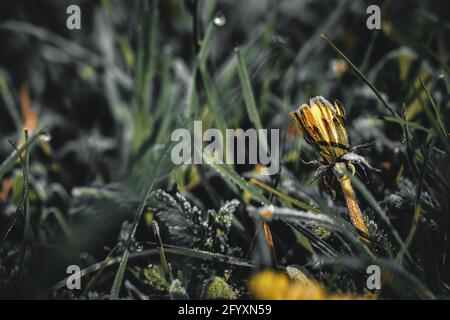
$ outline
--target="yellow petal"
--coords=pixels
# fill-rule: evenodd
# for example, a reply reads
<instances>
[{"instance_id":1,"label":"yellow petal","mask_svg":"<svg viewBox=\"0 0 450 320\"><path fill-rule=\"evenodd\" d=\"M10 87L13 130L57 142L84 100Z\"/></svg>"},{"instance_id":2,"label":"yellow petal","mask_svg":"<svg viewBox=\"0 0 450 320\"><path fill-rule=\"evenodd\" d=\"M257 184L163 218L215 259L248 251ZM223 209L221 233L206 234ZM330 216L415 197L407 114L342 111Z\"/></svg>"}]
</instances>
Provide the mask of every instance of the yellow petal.
<instances>
[{"instance_id":1,"label":"yellow petal","mask_svg":"<svg viewBox=\"0 0 450 320\"><path fill-rule=\"evenodd\" d=\"M339 102L335 101L334 105L322 97L320 96L311 99L309 104L303 104L297 111L289 113L304 135L306 140L322 157L326 164L335 164L341 156L347 153L349 149L347 128L345 122L345 113L343 107Z\"/></svg>"}]
</instances>

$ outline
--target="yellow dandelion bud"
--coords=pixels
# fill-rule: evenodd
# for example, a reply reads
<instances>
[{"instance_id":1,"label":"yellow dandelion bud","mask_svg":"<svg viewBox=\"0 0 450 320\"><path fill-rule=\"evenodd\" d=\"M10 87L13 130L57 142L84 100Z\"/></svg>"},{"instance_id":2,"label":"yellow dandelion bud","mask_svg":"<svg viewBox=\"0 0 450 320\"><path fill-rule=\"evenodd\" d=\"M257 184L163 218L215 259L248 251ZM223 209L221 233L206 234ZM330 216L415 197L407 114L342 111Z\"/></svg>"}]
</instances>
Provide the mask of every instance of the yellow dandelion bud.
<instances>
[{"instance_id":1,"label":"yellow dandelion bud","mask_svg":"<svg viewBox=\"0 0 450 320\"><path fill-rule=\"evenodd\" d=\"M334 200L336 192L333 186L333 181L338 181L342 189L352 223L358 229L364 234L368 235L368 229L366 226L347 172L349 170L353 176L356 171L355 164L364 169L365 167L374 170L363 157L353 152L356 148L351 150L348 139L348 134L345 119L345 113L342 105L336 101L332 104L321 96L310 99L309 104L304 104L296 111L289 113L299 128L303 133L305 139L321 157L324 165L318 170L319 175L323 176L325 187L331 192ZM369 243L366 239L362 238L365 243Z\"/></svg>"},{"instance_id":2,"label":"yellow dandelion bud","mask_svg":"<svg viewBox=\"0 0 450 320\"><path fill-rule=\"evenodd\" d=\"M320 96L310 99L310 104L304 104L296 111L290 113L297 125L302 131L307 141L322 157L325 163L329 165L336 163L340 157L349 152L348 135L345 120L345 113L341 104L337 102L333 105L324 98Z\"/></svg>"}]
</instances>

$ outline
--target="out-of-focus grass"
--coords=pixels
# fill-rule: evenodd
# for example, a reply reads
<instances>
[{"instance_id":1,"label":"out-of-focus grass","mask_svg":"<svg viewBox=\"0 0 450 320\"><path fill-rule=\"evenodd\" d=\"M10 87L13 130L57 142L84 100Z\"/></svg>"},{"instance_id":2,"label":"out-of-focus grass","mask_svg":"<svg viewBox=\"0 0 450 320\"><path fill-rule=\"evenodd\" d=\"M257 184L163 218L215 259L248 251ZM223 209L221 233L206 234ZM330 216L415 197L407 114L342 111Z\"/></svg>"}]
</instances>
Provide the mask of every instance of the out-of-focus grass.
<instances>
[{"instance_id":1,"label":"out-of-focus grass","mask_svg":"<svg viewBox=\"0 0 450 320\"><path fill-rule=\"evenodd\" d=\"M366 292L366 266L378 264L383 272L383 289L374 293L381 298L447 298L449 293L448 191L449 112L448 51L440 9L423 2L408 14L398 15L399 4L384 3L383 31L365 30L365 2L250 1L242 3L223 1L166 1L144 0L132 2L105 0L98 4L82 4L84 12L93 12L82 31L72 33L32 16L31 8L11 4L0 27L6 54L0 55L1 131L0 153L5 159L0 166L0 178L16 187L2 189L2 247L0 251L0 290L3 296L34 297L43 291L51 298L79 297L65 288L65 266L78 263L82 268L84 298L120 297L145 298L203 297L210 279L220 278L243 298L252 297L245 284L251 273L273 266L261 226L262 220L270 230L279 269L298 264L330 291L358 295ZM352 177L373 245L366 247L348 220L343 199L331 200L318 181L311 183L315 169L300 162L316 158L297 131L291 130L288 113L316 94L343 101L352 145L376 141L365 156L384 172ZM170 159L172 131L177 128L192 130L193 120L203 120L203 130L216 127L223 132L228 128L278 128L281 132L281 171L277 177L262 176L258 167L223 164L174 165ZM50 152L33 147L42 132L34 132L16 151L6 141L20 139L24 123L17 102L22 84L28 83L39 121L51 133ZM44 255L29 249L29 234L35 234L34 243ZM52 270L33 280L28 276L42 270ZM414 21L410 37L403 31ZM31 162L20 167L20 155ZM17 54L29 50L34 57ZM21 59L10 64L12 54ZM267 210L273 210L271 217L265 216ZM126 281L136 286L131 291ZM60 9L64 3L51 4ZM260 147L270 151L264 142Z\"/></svg>"}]
</instances>

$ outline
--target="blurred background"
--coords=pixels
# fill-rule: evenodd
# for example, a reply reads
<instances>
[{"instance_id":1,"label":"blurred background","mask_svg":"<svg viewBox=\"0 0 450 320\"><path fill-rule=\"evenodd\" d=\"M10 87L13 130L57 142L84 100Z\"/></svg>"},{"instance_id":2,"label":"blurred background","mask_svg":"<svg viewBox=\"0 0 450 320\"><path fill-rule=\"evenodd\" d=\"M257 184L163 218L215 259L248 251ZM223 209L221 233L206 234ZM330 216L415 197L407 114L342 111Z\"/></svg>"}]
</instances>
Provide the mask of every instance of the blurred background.
<instances>
[{"instance_id":1,"label":"blurred background","mask_svg":"<svg viewBox=\"0 0 450 320\"><path fill-rule=\"evenodd\" d=\"M283 271L292 265L332 293L365 295L365 268L369 264L385 265L383 289L374 296L387 299L448 297L449 285L449 144L449 1L422 1L198 0L103 0L91 1L22 0L0 2L0 296L4 298L161 298L258 298L246 281L266 267ZM360 174L364 189L357 189L361 206L377 244L367 252L353 243L359 239L348 232L335 231L320 220L296 219L275 214L269 223L276 259L266 244L265 220L255 213L264 201L289 210L306 211L247 182L255 177L286 195L320 208L323 216L349 221L341 194L334 200L325 191L321 179L314 181L314 168L300 161L318 160L288 115L317 94L344 104L351 146L374 142L363 154L381 173ZM238 165L228 169L203 165L175 165L170 161L171 133L176 128L190 128L194 119L203 120L203 127L254 128L256 118L248 104L249 89L263 128L281 129L281 172L277 176L261 176L261 166ZM81 291L66 289L67 265L79 265L83 272ZM381 10L381 30L368 30L366 8L375 3ZM81 8L81 30L67 29L67 6L74 4ZM334 43L336 51L320 34ZM245 86L245 69L250 86Z\"/></svg>"}]
</instances>

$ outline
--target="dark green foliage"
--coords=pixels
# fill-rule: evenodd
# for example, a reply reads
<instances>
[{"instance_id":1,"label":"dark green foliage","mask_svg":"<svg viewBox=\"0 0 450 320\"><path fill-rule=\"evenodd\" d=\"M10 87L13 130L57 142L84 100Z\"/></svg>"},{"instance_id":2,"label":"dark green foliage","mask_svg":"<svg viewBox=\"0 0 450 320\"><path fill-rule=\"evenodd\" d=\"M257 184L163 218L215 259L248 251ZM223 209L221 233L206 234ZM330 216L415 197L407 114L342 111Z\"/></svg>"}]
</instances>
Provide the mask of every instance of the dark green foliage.
<instances>
[{"instance_id":1,"label":"dark green foliage","mask_svg":"<svg viewBox=\"0 0 450 320\"><path fill-rule=\"evenodd\" d=\"M163 222L168 231L169 237L175 244L197 249L228 255L235 255L237 250L230 247L229 234L232 223L233 216L239 203L235 200L225 203L217 212L211 209L203 212L186 200L182 195L178 193L173 197L161 190L158 190L152 194L151 200L148 209L156 213L158 218Z\"/></svg>"},{"instance_id":2,"label":"dark green foliage","mask_svg":"<svg viewBox=\"0 0 450 320\"><path fill-rule=\"evenodd\" d=\"M448 1L375 1L382 9L382 30L371 31L366 28L366 7L374 1L266 1L260 0L238 1L116 0L78 1L83 13L83 30L70 32L65 25L65 10L72 1L1 1L0 11L0 297L66 299L219 299L252 298L247 285L249 277L271 263L262 227L261 212L274 212L267 220L272 236L279 270L294 266L326 287L332 293L366 294L367 265L377 264L383 271L384 283L377 296L384 299L450 298L450 170L449 151L450 106ZM294 128L288 113L318 94L344 105L351 147L374 142L360 152L380 173L357 170L352 182L369 231L371 246L366 246L351 225L343 196L338 193L335 202L325 191L321 181L313 181L315 167L304 162L319 159ZM203 120L203 128L280 128L280 175L260 176L253 165L175 165L170 159L172 130L180 128L192 129L193 120ZM74 264L82 268L82 290L74 291L66 289L67 266ZM292 202L248 182L252 177L296 200ZM26 123L30 136L25 146L24 127Z\"/></svg>"}]
</instances>

